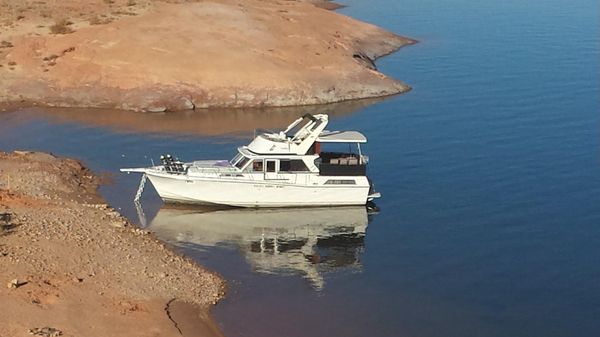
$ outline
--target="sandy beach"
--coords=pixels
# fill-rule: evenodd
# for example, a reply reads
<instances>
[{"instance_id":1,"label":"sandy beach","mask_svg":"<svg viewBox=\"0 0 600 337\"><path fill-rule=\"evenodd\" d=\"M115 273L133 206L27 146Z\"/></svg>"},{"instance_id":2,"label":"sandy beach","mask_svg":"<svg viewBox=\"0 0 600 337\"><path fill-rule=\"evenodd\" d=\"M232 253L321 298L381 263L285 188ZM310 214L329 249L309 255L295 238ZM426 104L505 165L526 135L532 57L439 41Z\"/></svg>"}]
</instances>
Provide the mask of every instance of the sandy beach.
<instances>
[{"instance_id":1,"label":"sandy beach","mask_svg":"<svg viewBox=\"0 0 600 337\"><path fill-rule=\"evenodd\" d=\"M150 111L183 110L214 107L252 107L321 104L361 98L386 96L407 91L409 86L378 71L374 63L377 59L415 41L332 11L338 5L325 1L304 1L244 0L174 1L74 0L57 2L0 0L0 101L67 107L95 107Z\"/></svg>"},{"instance_id":2,"label":"sandy beach","mask_svg":"<svg viewBox=\"0 0 600 337\"><path fill-rule=\"evenodd\" d=\"M58 158L45 153L15 152L0 154L0 278L0 302L5 310L0 317L0 336L21 336L32 334L49 336L223 336L207 311L224 295L224 282L220 277L168 249L151 234L135 227L117 212L105 204L96 192L100 179L75 160Z\"/></svg>"}]
</instances>

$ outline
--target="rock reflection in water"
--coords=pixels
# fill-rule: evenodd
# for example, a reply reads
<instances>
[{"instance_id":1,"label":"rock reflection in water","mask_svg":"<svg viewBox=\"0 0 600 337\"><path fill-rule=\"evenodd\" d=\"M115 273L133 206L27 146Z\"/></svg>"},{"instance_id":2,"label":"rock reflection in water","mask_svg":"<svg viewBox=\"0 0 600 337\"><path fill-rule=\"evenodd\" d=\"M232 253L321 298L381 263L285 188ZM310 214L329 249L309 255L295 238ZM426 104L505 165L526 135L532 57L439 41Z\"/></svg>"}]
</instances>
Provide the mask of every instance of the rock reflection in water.
<instances>
[{"instance_id":1,"label":"rock reflection in water","mask_svg":"<svg viewBox=\"0 0 600 337\"><path fill-rule=\"evenodd\" d=\"M324 274L341 268L361 271L360 256L364 249L364 241L369 216L365 207L312 208L295 209L183 209L170 206L161 209L147 228L163 240L179 246L199 245L207 247L227 245L237 247L256 273L298 274L309 280L315 289L320 290L324 285Z\"/></svg>"},{"instance_id":2,"label":"rock reflection in water","mask_svg":"<svg viewBox=\"0 0 600 337\"><path fill-rule=\"evenodd\" d=\"M255 129L279 129L285 127L293 120L306 113L315 114L327 114L331 117L348 115L372 104L382 101L386 98L373 98L321 105L285 107L221 109L200 109L193 111L187 111L156 113L147 113L108 109L58 108L30 108L19 111L19 118L23 119L44 117L55 123L66 123L73 122L96 127L107 127L116 131L127 132L160 133L186 135L205 135L209 136L227 134L250 134Z\"/></svg>"}]
</instances>

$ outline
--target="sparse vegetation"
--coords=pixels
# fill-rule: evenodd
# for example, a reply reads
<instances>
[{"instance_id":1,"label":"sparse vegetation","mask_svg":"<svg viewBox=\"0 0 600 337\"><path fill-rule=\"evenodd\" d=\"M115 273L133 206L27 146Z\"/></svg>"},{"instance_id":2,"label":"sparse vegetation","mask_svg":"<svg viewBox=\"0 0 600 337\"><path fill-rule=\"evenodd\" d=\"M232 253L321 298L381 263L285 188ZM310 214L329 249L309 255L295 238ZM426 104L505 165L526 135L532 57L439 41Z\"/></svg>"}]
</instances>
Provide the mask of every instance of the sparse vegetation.
<instances>
[{"instance_id":1,"label":"sparse vegetation","mask_svg":"<svg viewBox=\"0 0 600 337\"><path fill-rule=\"evenodd\" d=\"M0 48L12 48L13 46L13 44L11 42L3 40L3 41L0 42Z\"/></svg>"},{"instance_id":2,"label":"sparse vegetation","mask_svg":"<svg viewBox=\"0 0 600 337\"><path fill-rule=\"evenodd\" d=\"M44 57L43 60L45 62L45 66L52 66L56 65L56 61L59 57L58 55L52 54L52 55Z\"/></svg>"},{"instance_id":3,"label":"sparse vegetation","mask_svg":"<svg viewBox=\"0 0 600 337\"><path fill-rule=\"evenodd\" d=\"M12 217L10 213L0 213L0 236L5 236L3 235L9 234L14 226L11 222Z\"/></svg>"},{"instance_id":4,"label":"sparse vegetation","mask_svg":"<svg viewBox=\"0 0 600 337\"><path fill-rule=\"evenodd\" d=\"M92 25L97 25L102 24L102 20L97 16L93 16L93 17L89 19L89 24Z\"/></svg>"},{"instance_id":5,"label":"sparse vegetation","mask_svg":"<svg viewBox=\"0 0 600 337\"><path fill-rule=\"evenodd\" d=\"M73 29L68 26L73 24L72 22L66 19L62 19L58 21L53 25L49 27L52 34L65 34L72 33Z\"/></svg>"},{"instance_id":6,"label":"sparse vegetation","mask_svg":"<svg viewBox=\"0 0 600 337\"><path fill-rule=\"evenodd\" d=\"M112 20L111 18L107 18L105 15L99 16L96 15L89 19L89 24L92 25L96 25L107 24L111 22Z\"/></svg>"},{"instance_id":7,"label":"sparse vegetation","mask_svg":"<svg viewBox=\"0 0 600 337\"><path fill-rule=\"evenodd\" d=\"M9 67L10 66L14 66L18 64L14 61L12 61L8 62Z\"/></svg>"},{"instance_id":8,"label":"sparse vegetation","mask_svg":"<svg viewBox=\"0 0 600 337\"><path fill-rule=\"evenodd\" d=\"M112 13L112 14L117 16L120 15L125 15L134 16L138 14L134 12L120 11L115 11L113 12Z\"/></svg>"},{"instance_id":9,"label":"sparse vegetation","mask_svg":"<svg viewBox=\"0 0 600 337\"><path fill-rule=\"evenodd\" d=\"M52 55L44 57L43 60L44 61L52 61L58 58L58 55L52 54Z\"/></svg>"}]
</instances>

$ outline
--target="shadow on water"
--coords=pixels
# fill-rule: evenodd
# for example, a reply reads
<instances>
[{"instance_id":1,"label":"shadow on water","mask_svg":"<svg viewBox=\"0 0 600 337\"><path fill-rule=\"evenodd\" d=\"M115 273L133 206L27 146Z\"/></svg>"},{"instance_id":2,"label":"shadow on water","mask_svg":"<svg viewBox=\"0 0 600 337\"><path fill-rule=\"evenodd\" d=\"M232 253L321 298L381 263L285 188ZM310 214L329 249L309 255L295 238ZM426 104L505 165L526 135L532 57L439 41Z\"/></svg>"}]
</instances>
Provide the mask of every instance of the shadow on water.
<instances>
[{"instance_id":1,"label":"shadow on water","mask_svg":"<svg viewBox=\"0 0 600 337\"><path fill-rule=\"evenodd\" d=\"M109 109L57 108L25 108L15 114L14 123L25 122L34 119L44 118L53 123L63 124L73 122L91 127L105 127L117 132L136 133L160 133L164 134L213 136L218 135L246 135L259 128L266 129L275 129L282 128L298 117L307 113L314 114L327 114L333 117L339 117L349 115L375 103L381 102L386 98L374 98L319 105L286 107L205 109L185 111L157 113L148 113Z\"/></svg>"},{"instance_id":2,"label":"shadow on water","mask_svg":"<svg viewBox=\"0 0 600 337\"><path fill-rule=\"evenodd\" d=\"M364 241L369 220L372 215L365 206L347 207L292 208L274 209L219 208L187 208L180 206L163 206L147 228L153 232L162 240L187 251L223 246L236 248L251 267L252 271L258 273L281 275L298 275L308 280L315 290L322 290L325 284L323 275L341 269L362 270L360 257L364 249Z\"/></svg>"}]
</instances>

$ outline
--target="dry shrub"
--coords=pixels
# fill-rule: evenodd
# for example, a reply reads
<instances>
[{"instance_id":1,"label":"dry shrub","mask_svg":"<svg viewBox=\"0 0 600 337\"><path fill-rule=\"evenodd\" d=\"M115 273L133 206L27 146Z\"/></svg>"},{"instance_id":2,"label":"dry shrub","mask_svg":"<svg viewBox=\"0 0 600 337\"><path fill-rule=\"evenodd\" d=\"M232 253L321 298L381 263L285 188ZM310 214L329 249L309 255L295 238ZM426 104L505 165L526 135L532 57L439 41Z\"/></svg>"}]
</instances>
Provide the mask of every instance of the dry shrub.
<instances>
[{"instance_id":1,"label":"dry shrub","mask_svg":"<svg viewBox=\"0 0 600 337\"><path fill-rule=\"evenodd\" d=\"M0 42L0 48L12 48L13 46L13 44L11 42L3 40L3 41Z\"/></svg>"},{"instance_id":2,"label":"dry shrub","mask_svg":"<svg viewBox=\"0 0 600 337\"><path fill-rule=\"evenodd\" d=\"M117 16L122 15L135 16L138 14L134 12L130 12L124 11L118 10L120 11L114 11L110 14Z\"/></svg>"},{"instance_id":3,"label":"dry shrub","mask_svg":"<svg viewBox=\"0 0 600 337\"><path fill-rule=\"evenodd\" d=\"M53 54L52 55L44 57L43 60L44 61L52 61L58 58L60 56Z\"/></svg>"},{"instance_id":4,"label":"dry shrub","mask_svg":"<svg viewBox=\"0 0 600 337\"><path fill-rule=\"evenodd\" d=\"M92 25L99 25L103 23L101 19L97 16L93 16L93 17L89 19L89 24Z\"/></svg>"},{"instance_id":5,"label":"dry shrub","mask_svg":"<svg viewBox=\"0 0 600 337\"><path fill-rule=\"evenodd\" d=\"M73 29L68 26L72 24L72 22L66 19L62 19L58 21L53 25L49 27L52 34L65 34L72 33Z\"/></svg>"},{"instance_id":6,"label":"dry shrub","mask_svg":"<svg viewBox=\"0 0 600 337\"><path fill-rule=\"evenodd\" d=\"M108 17L102 18L98 16L93 16L93 17L89 19L89 24L92 25L98 25L107 24L111 22L113 20L110 18L106 18Z\"/></svg>"}]
</instances>

